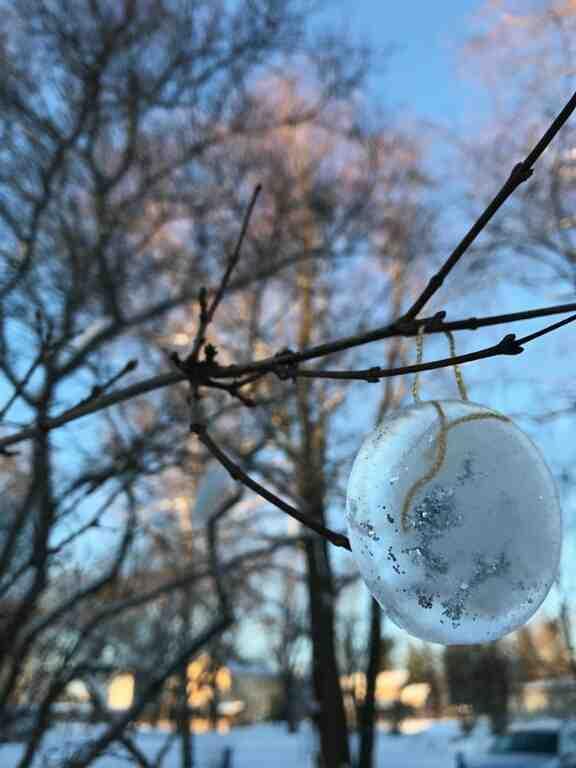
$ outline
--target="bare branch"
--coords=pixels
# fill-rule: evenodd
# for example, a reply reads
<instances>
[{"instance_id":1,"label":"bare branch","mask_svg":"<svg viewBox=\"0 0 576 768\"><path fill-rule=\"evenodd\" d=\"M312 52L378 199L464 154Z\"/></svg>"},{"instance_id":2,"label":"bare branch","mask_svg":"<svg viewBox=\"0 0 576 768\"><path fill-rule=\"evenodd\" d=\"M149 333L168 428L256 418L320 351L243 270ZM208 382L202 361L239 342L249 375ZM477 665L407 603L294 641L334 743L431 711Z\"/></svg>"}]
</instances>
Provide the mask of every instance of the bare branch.
<instances>
[{"instance_id":1,"label":"bare branch","mask_svg":"<svg viewBox=\"0 0 576 768\"><path fill-rule=\"evenodd\" d=\"M17 382L13 393L6 403L0 411L0 422L2 422L12 406L21 395L23 395L26 388L32 376L42 361L43 357L43 350L36 357L29 367L21 381Z\"/></svg>"},{"instance_id":2,"label":"bare branch","mask_svg":"<svg viewBox=\"0 0 576 768\"><path fill-rule=\"evenodd\" d=\"M192 584L212 575L213 569L207 566L201 568L197 567L146 591L113 602L103 608L94 615L83 631L86 636L103 623L129 611L155 601L161 596L187 588ZM219 567L224 575L238 573L239 568L248 565L253 561L258 564L280 549L288 546L292 546L305 537L284 537L271 539L267 536L262 537L268 542L267 546L237 555Z\"/></svg>"},{"instance_id":3,"label":"bare branch","mask_svg":"<svg viewBox=\"0 0 576 768\"><path fill-rule=\"evenodd\" d=\"M0 449L25 440L33 439L43 433L54 429L88 415L98 412L118 403L124 402L138 396L179 382L185 379L184 375L178 372L169 372L146 380L130 386L124 389L74 407L55 417L46 420L42 423L42 427L29 427L16 434L0 438Z\"/></svg>"},{"instance_id":4,"label":"bare branch","mask_svg":"<svg viewBox=\"0 0 576 768\"><path fill-rule=\"evenodd\" d=\"M191 430L213 455L227 470L233 479L240 482L283 511L336 546L350 550L350 544L348 538L323 526L309 516L288 504L245 473L242 468L228 457L212 439L203 425L199 424L192 424Z\"/></svg>"},{"instance_id":5,"label":"bare branch","mask_svg":"<svg viewBox=\"0 0 576 768\"><path fill-rule=\"evenodd\" d=\"M58 605L54 609L42 616L36 624L32 624L28 632L24 637L21 644L22 649L29 647L36 637L54 624L85 600L96 595L115 582L124 563L129 550L129 546L133 540L134 536L136 520L132 509L125 527L124 533L109 569L90 585L78 591Z\"/></svg>"},{"instance_id":6,"label":"bare branch","mask_svg":"<svg viewBox=\"0 0 576 768\"><path fill-rule=\"evenodd\" d=\"M205 341L205 336L207 329L211 322L228 286L230 278L239 261L242 247L257 200L262 188L260 184L254 188L252 197L246 211L236 245L231 255L219 286L209 306L207 306L205 291L201 290L199 299L201 308L200 317L200 322L192 350L186 361L188 363L197 361L200 352Z\"/></svg>"},{"instance_id":7,"label":"bare branch","mask_svg":"<svg viewBox=\"0 0 576 768\"><path fill-rule=\"evenodd\" d=\"M431 317L406 321L400 319L377 329L305 349L299 352L287 351L265 359L248 363L221 367L214 366L205 369L211 377L230 378L260 372L278 371L279 367L284 366L289 373L290 368L302 362L323 357L377 341L401 336L408 337L415 336L423 325L427 334L469 329L474 330L482 327L502 324L568 312L576 311L576 302L555 307L549 307L504 315L477 317L448 322L444 320L446 313L442 311ZM192 368L187 373L191 373L196 369Z\"/></svg>"},{"instance_id":8,"label":"bare branch","mask_svg":"<svg viewBox=\"0 0 576 768\"><path fill-rule=\"evenodd\" d=\"M373 367L368 369L355 371L341 371L297 369L293 375L298 378L318 378L342 380L361 380L372 383L392 377L453 366L501 355L516 355L523 352L523 348L516 339L514 334L508 334L497 344L476 352L454 356L434 361L388 369L379 367ZM530 337L526 337L527 341L537 337L535 333ZM538 332L538 335L549 332L551 329ZM566 324L566 320L561 323Z\"/></svg>"},{"instance_id":9,"label":"bare branch","mask_svg":"<svg viewBox=\"0 0 576 768\"><path fill-rule=\"evenodd\" d=\"M571 316L531 334L528 335L517 340L517 344L523 345L560 328L576 320L576 314Z\"/></svg>"},{"instance_id":10,"label":"bare branch","mask_svg":"<svg viewBox=\"0 0 576 768\"><path fill-rule=\"evenodd\" d=\"M211 386L209 378L217 373L220 378L247 377L231 386L235 389L255 381L259 378L277 370L279 365L293 366L300 362L326 356L387 338L415 336L423 324L427 334L449 331L474 330L485 327L511 323L575 311L576 302L561 305L544 307L520 312L490 316L473 317L452 321L444 321L445 313L441 312L431 317L411 320L398 320L374 330L315 346L299 352L288 352L258 361L224 367L199 365L188 368L186 374L181 370L161 374L76 406L57 416L45 420L41 428L34 426L0 438L0 452L8 447L37 437L44 431L49 431L133 398L186 380L190 376L203 374L201 381L203 386Z\"/></svg>"},{"instance_id":11,"label":"bare branch","mask_svg":"<svg viewBox=\"0 0 576 768\"><path fill-rule=\"evenodd\" d=\"M94 385L89 395L77 404L74 408L80 407L89 403L103 395L122 378L132 371L136 369L138 365L138 361L134 359L130 359L120 371L103 384L99 385Z\"/></svg>"},{"instance_id":12,"label":"bare branch","mask_svg":"<svg viewBox=\"0 0 576 768\"><path fill-rule=\"evenodd\" d=\"M64 768L81 768L99 757L107 747L115 741L124 739L126 727L138 717L149 702L161 692L166 680L187 665L188 661L200 650L231 627L234 622L232 606L223 581L223 575L218 558L217 545L217 526L236 500L224 504L218 512L209 529L209 555L211 575L214 581L218 604L216 614L221 616L194 639L191 644L187 644L183 652L176 654L174 659L154 678L147 684L129 710L110 724L109 728L94 742L63 763ZM93 619L88 626L92 628L98 625Z\"/></svg>"}]
</instances>

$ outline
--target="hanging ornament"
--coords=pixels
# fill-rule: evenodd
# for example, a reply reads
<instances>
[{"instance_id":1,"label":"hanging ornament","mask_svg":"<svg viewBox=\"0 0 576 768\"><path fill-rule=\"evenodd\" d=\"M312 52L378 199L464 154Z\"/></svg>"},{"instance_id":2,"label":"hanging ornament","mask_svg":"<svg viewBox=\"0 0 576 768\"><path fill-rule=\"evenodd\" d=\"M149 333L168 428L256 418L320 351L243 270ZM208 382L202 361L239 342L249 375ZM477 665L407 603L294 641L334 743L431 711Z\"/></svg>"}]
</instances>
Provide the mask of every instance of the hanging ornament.
<instances>
[{"instance_id":1,"label":"hanging ornament","mask_svg":"<svg viewBox=\"0 0 576 768\"><path fill-rule=\"evenodd\" d=\"M455 370L462 399L419 402L417 377L413 389L417 403L388 417L366 438L353 464L347 492L347 521L352 552L365 582L390 619L413 636L447 645L492 642L527 622L548 594L556 576L560 557L562 528L560 507L553 477L534 444L508 417L468 400L460 372ZM422 340L419 335L419 361Z\"/></svg>"}]
</instances>

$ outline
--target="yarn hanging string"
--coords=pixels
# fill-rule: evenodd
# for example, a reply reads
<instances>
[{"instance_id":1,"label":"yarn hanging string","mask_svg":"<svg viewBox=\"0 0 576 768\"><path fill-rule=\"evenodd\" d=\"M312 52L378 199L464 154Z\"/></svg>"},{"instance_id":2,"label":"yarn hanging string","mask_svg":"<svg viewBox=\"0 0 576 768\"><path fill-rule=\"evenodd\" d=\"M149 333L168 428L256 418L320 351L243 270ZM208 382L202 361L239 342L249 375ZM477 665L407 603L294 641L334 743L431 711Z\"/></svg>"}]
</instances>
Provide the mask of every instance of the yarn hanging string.
<instances>
[{"instance_id":1,"label":"yarn hanging string","mask_svg":"<svg viewBox=\"0 0 576 768\"><path fill-rule=\"evenodd\" d=\"M423 323L418 329L416 337L416 365L421 365L423 358L423 350L425 326ZM412 395L415 402L421 402L420 391L420 372L416 371L412 384Z\"/></svg>"},{"instance_id":2,"label":"yarn hanging string","mask_svg":"<svg viewBox=\"0 0 576 768\"><path fill-rule=\"evenodd\" d=\"M436 477L442 468L446 457L448 442L448 432L458 425L469 422L486 419L495 419L507 422L511 420L499 413L484 413L470 414L451 421L447 419L440 402L433 400L429 403L434 407L438 415L439 428L431 449L434 455L433 463L427 472L412 485L405 497L400 516L401 529L404 533L408 532L410 525L409 515L413 500L419 491ZM455 362L453 369L457 386L462 400L469 401L466 385L459 365ZM416 365L422 364L423 356L425 325L423 324L419 327L416 339ZM420 394L420 379L419 372L416 372L412 386L412 396L416 403L422 402ZM451 357L456 357L456 348L454 336L450 331L445 331L449 346Z\"/></svg>"},{"instance_id":3,"label":"yarn hanging string","mask_svg":"<svg viewBox=\"0 0 576 768\"><path fill-rule=\"evenodd\" d=\"M462 400L468 401L468 393L459 364L454 362L453 369L458 389ZM423 323L418 329L416 340L416 364L421 365L423 357L425 325ZM415 402L421 402L420 389L420 373L418 370L415 374L412 385L412 394ZM454 336L451 331L447 330L444 333L448 340L451 358L456 357L456 346Z\"/></svg>"}]
</instances>

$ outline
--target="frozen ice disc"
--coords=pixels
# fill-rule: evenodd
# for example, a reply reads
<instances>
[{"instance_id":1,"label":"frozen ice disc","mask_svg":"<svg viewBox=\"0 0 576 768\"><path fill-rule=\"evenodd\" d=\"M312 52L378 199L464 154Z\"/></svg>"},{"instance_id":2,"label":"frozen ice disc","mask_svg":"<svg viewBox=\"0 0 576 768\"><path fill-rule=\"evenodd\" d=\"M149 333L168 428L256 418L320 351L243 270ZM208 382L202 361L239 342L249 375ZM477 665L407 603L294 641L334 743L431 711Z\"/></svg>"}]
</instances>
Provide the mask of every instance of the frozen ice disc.
<instances>
[{"instance_id":1,"label":"frozen ice disc","mask_svg":"<svg viewBox=\"0 0 576 768\"><path fill-rule=\"evenodd\" d=\"M397 625L421 639L446 644L469 644L493 641L527 622L550 591L557 572L561 548L562 524L558 495L550 472L532 441L506 417L477 404L456 400L422 402L386 418L365 440L355 460L348 485L346 514L353 555L370 591Z\"/></svg>"}]
</instances>

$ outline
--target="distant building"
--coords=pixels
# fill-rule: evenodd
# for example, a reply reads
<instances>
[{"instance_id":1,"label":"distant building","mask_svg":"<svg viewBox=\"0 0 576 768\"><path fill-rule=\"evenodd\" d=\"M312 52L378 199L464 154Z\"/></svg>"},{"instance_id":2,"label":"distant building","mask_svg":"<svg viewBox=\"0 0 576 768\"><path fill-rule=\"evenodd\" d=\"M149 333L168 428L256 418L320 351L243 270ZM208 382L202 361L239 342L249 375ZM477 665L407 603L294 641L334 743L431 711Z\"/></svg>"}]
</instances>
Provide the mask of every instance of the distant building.
<instances>
[{"instance_id":1,"label":"distant building","mask_svg":"<svg viewBox=\"0 0 576 768\"><path fill-rule=\"evenodd\" d=\"M225 730L232 725L262 721L269 717L281 692L280 682L275 674L264 665L232 663L215 668L208 654L204 653L195 658L188 666L188 702L191 728L199 733L213 727ZM99 693L109 712L114 713L125 711L131 707L141 688L147 681L137 674L129 671L121 671L97 681ZM163 694L147 713L147 718L159 724L172 722L174 713L176 681L167 679ZM74 681L75 698L80 697L85 703L89 701L88 688L80 681Z\"/></svg>"},{"instance_id":2,"label":"distant building","mask_svg":"<svg viewBox=\"0 0 576 768\"><path fill-rule=\"evenodd\" d=\"M399 702L415 711L421 711L426 707L432 690L428 683L408 683L409 671L402 669L381 671L376 678L376 686L375 697L377 709L382 716L390 712ZM358 672L340 678L344 695L345 705L351 722L354 722L355 709L358 704L364 701L366 690L366 679L364 673Z\"/></svg>"},{"instance_id":3,"label":"distant building","mask_svg":"<svg viewBox=\"0 0 576 768\"><path fill-rule=\"evenodd\" d=\"M513 704L518 714L529 715L545 715L555 716L572 715L576 710L576 681L570 677L559 677L528 682L518 686Z\"/></svg>"},{"instance_id":4,"label":"distant building","mask_svg":"<svg viewBox=\"0 0 576 768\"><path fill-rule=\"evenodd\" d=\"M187 669L188 677L187 689L190 724L193 731L202 732L214 727L224 731L235 725L265 721L276 711L283 692L279 677L267 665L232 663L215 667L208 653L203 653L190 662ZM400 704L418 713L426 709L430 694L430 685L426 683L408 683L408 670L398 669L379 672L376 682L376 706L380 717L387 717ZM135 672L124 670L99 676L90 682L110 713L118 713L129 709L147 681ZM176 679L168 679L160 698L146 710L143 719L170 728L174 721L177 683ZM345 705L352 724L358 706L365 698L366 682L363 672L341 677ZM80 681L73 681L67 693L66 700L88 707L90 699L88 687ZM312 694L303 683L302 695L305 700ZM306 708L303 700L302 711Z\"/></svg>"},{"instance_id":5,"label":"distant building","mask_svg":"<svg viewBox=\"0 0 576 768\"><path fill-rule=\"evenodd\" d=\"M230 687L229 691L233 698L244 703L244 708L241 718L247 722L257 722L267 719L272 712L276 701L281 694L281 686L277 675L264 665L230 663L227 668L230 674Z\"/></svg>"},{"instance_id":6,"label":"distant building","mask_svg":"<svg viewBox=\"0 0 576 768\"><path fill-rule=\"evenodd\" d=\"M576 710L576 680L572 671L570 655L562 623L558 618L537 623L520 631L518 638L518 670L516 674L511 706L519 714L525 715L544 714L554 716L572 715Z\"/></svg>"}]
</instances>

